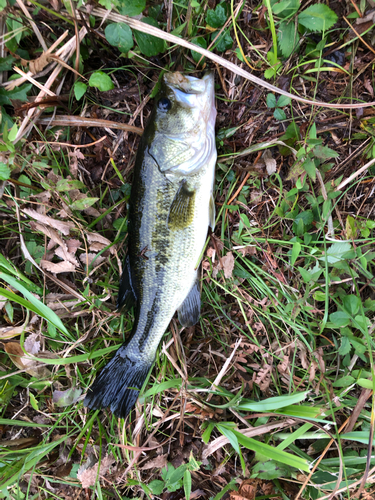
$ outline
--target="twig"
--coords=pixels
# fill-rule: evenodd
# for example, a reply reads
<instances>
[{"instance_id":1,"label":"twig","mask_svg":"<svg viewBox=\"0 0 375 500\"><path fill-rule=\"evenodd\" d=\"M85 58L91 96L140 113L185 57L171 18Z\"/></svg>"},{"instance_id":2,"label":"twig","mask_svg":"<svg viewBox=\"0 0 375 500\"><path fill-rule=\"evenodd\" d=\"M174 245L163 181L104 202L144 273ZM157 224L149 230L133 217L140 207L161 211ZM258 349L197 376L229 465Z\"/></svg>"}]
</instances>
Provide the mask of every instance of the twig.
<instances>
[{"instance_id":1,"label":"twig","mask_svg":"<svg viewBox=\"0 0 375 500\"><path fill-rule=\"evenodd\" d=\"M351 29L352 29L355 34L368 49L375 54L375 51L363 38L350 23L344 15L343 18Z\"/></svg>"},{"instance_id":2,"label":"twig","mask_svg":"<svg viewBox=\"0 0 375 500\"><path fill-rule=\"evenodd\" d=\"M44 51L47 52L48 48L37 26L34 21L33 21L31 16L25 5L23 4L22 0L17 0L17 2L19 6L25 15L29 20L34 32L38 39Z\"/></svg>"},{"instance_id":3,"label":"twig","mask_svg":"<svg viewBox=\"0 0 375 500\"><path fill-rule=\"evenodd\" d=\"M319 181L321 187L321 191L324 199L326 202L328 199L328 197L326 189L320 172L317 168L316 171L316 175ZM330 213L327 218L327 223L328 229L327 236L332 236L330 237L334 238L334 232L333 221L331 213Z\"/></svg>"},{"instance_id":4,"label":"twig","mask_svg":"<svg viewBox=\"0 0 375 500\"><path fill-rule=\"evenodd\" d=\"M339 191L357 177L363 172L365 171L375 163L375 159L372 159L366 164L358 170L349 176L346 180L342 181L336 189L336 191Z\"/></svg>"},{"instance_id":5,"label":"twig","mask_svg":"<svg viewBox=\"0 0 375 500\"><path fill-rule=\"evenodd\" d=\"M289 93L253 75L247 71L233 63L201 47L153 26L147 24L130 17L117 14L112 12L108 14L108 11L100 8L94 8L90 14L102 17L106 17L111 20L117 22L124 22L132 28L147 34L152 35L170 42L187 48L203 55L215 62L225 67L229 70L247 79L260 86L277 93L307 104L329 108L338 109L354 109L375 106L375 102L355 104L334 104L311 100L295 95Z\"/></svg>"},{"instance_id":6,"label":"twig","mask_svg":"<svg viewBox=\"0 0 375 500\"><path fill-rule=\"evenodd\" d=\"M103 128L107 127L110 128L123 130L129 132L137 133L138 135L142 135L143 131L141 128L122 123L112 121L103 119L85 118L86 117L63 115L59 115L61 116L57 116L52 120L46 117L37 119L37 121L39 124L55 126L65 126L88 127L98 127Z\"/></svg>"}]
</instances>

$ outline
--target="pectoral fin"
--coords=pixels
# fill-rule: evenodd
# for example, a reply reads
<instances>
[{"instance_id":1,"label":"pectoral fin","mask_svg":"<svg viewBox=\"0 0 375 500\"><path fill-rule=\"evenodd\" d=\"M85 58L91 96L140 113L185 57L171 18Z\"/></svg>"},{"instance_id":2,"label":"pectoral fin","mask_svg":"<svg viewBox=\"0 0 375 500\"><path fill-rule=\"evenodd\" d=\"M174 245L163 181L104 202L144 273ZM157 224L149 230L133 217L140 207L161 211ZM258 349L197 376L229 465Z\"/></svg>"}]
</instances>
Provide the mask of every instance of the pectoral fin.
<instances>
[{"instance_id":1,"label":"pectoral fin","mask_svg":"<svg viewBox=\"0 0 375 500\"><path fill-rule=\"evenodd\" d=\"M209 225L211 228L213 232L215 228L216 218L216 214L215 203L213 195L211 194L209 205Z\"/></svg>"},{"instance_id":2,"label":"pectoral fin","mask_svg":"<svg viewBox=\"0 0 375 500\"><path fill-rule=\"evenodd\" d=\"M199 321L201 305L200 294L200 288L198 278L193 287L184 301L178 310L178 315L179 321L181 325L187 327L192 326Z\"/></svg>"},{"instance_id":3,"label":"pectoral fin","mask_svg":"<svg viewBox=\"0 0 375 500\"><path fill-rule=\"evenodd\" d=\"M186 180L180 182L180 186L171 205L168 217L168 224L171 230L175 230L184 229L192 222L194 214L195 198L195 190L191 190L188 188Z\"/></svg>"},{"instance_id":4,"label":"pectoral fin","mask_svg":"<svg viewBox=\"0 0 375 500\"><path fill-rule=\"evenodd\" d=\"M130 265L129 256L127 256L125 260L123 272L121 277L119 291L117 301L117 309L125 308L125 310L128 310L136 304L137 298L136 292L133 283L131 270Z\"/></svg>"}]
</instances>

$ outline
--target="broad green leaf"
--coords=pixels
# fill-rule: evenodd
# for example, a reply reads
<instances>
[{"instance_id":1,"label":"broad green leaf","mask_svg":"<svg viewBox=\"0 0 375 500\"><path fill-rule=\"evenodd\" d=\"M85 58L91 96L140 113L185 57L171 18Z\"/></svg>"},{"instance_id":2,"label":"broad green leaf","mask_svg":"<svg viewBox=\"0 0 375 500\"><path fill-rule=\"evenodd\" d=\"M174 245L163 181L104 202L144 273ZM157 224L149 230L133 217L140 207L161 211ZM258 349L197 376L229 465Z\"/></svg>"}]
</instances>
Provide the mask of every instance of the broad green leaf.
<instances>
[{"instance_id":1,"label":"broad green leaf","mask_svg":"<svg viewBox=\"0 0 375 500\"><path fill-rule=\"evenodd\" d=\"M126 53L134 46L132 32L130 28L127 24L120 22L107 25L105 29L105 36L108 42L113 46L117 47L120 51Z\"/></svg>"},{"instance_id":2,"label":"broad green leaf","mask_svg":"<svg viewBox=\"0 0 375 500\"><path fill-rule=\"evenodd\" d=\"M56 190L62 192L71 190L75 189L79 189L84 187L84 185L81 181L77 180L59 179L56 185Z\"/></svg>"},{"instance_id":3,"label":"broad green leaf","mask_svg":"<svg viewBox=\"0 0 375 500\"><path fill-rule=\"evenodd\" d=\"M372 380L361 378L359 378L356 383L361 387L368 389L373 389L374 385Z\"/></svg>"},{"instance_id":4,"label":"broad green leaf","mask_svg":"<svg viewBox=\"0 0 375 500\"><path fill-rule=\"evenodd\" d=\"M332 384L334 388L335 387L341 387L345 388L350 386L351 385L355 382L355 378L349 375L347 375L338 379Z\"/></svg>"},{"instance_id":5,"label":"broad green leaf","mask_svg":"<svg viewBox=\"0 0 375 500\"><path fill-rule=\"evenodd\" d=\"M11 71L13 67L13 62L14 64L15 58L12 56L10 55L6 57L0 57L0 72L9 71Z\"/></svg>"},{"instance_id":6,"label":"broad green leaf","mask_svg":"<svg viewBox=\"0 0 375 500\"><path fill-rule=\"evenodd\" d=\"M27 92L31 90L32 86L31 84L25 84L8 91L3 87L0 88L0 105L12 105L11 99L15 99L23 102L28 100Z\"/></svg>"},{"instance_id":7,"label":"broad green leaf","mask_svg":"<svg viewBox=\"0 0 375 500\"><path fill-rule=\"evenodd\" d=\"M316 179L316 167L314 161L309 157L307 157L305 161L302 164L303 169L305 170L311 179L312 179L314 183Z\"/></svg>"},{"instance_id":8,"label":"broad green leaf","mask_svg":"<svg viewBox=\"0 0 375 500\"><path fill-rule=\"evenodd\" d=\"M353 248L349 242L335 242L328 248L326 257L324 256L319 259L324 260L327 258L328 263L332 264L340 261L343 260L343 256Z\"/></svg>"},{"instance_id":9,"label":"broad green leaf","mask_svg":"<svg viewBox=\"0 0 375 500\"><path fill-rule=\"evenodd\" d=\"M299 220L302 220L305 226L307 226L311 224L313 222L314 218L313 214L311 210L307 210L305 211L300 213L295 216L294 222L298 223Z\"/></svg>"},{"instance_id":10,"label":"broad green leaf","mask_svg":"<svg viewBox=\"0 0 375 500\"><path fill-rule=\"evenodd\" d=\"M278 120L281 121L286 119L286 115L284 111L281 109L277 107L274 111L273 115L277 121Z\"/></svg>"},{"instance_id":11,"label":"broad green leaf","mask_svg":"<svg viewBox=\"0 0 375 500\"><path fill-rule=\"evenodd\" d=\"M291 471L290 467L284 464L277 462L273 460L270 460L265 462L259 462L252 468L252 472L251 477L254 477L266 480L272 480L281 477L290 477Z\"/></svg>"},{"instance_id":12,"label":"broad green leaf","mask_svg":"<svg viewBox=\"0 0 375 500\"><path fill-rule=\"evenodd\" d=\"M324 160L332 158L337 158L340 154L326 146L318 145L316 146L315 146L313 151L315 156L320 159Z\"/></svg>"},{"instance_id":13,"label":"broad green leaf","mask_svg":"<svg viewBox=\"0 0 375 500\"><path fill-rule=\"evenodd\" d=\"M107 74L102 71L95 71L91 76L89 80L89 86L98 88L101 91L106 91L111 90L115 87L111 79Z\"/></svg>"},{"instance_id":14,"label":"broad green leaf","mask_svg":"<svg viewBox=\"0 0 375 500\"><path fill-rule=\"evenodd\" d=\"M75 387L71 387L71 388L64 391L53 391L53 401L57 407L65 407L77 402L82 392L82 389Z\"/></svg>"},{"instance_id":15,"label":"broad green leaf","mask_svg":"<svg viewBox=\"0 0 375 500\"><path fill-rule=\"evenodd\" d=\"M293 20L287 21L282 21L279 26L278 35L278 39L282 55L284 58L288 58L292 54L294 47L296 47L299 41L300 37L298 31L296 30L296 26Z\"/></svg>"},{"instance_id":16,"label":"broad green leaf","mask_svg":"<svg viewBox=\"0 0 375 500\"><path fill-rule=\"evenodd\" d=\"M3 180L8 180L10 177L10 173L11 173L9 168L5 163L1 162L0 163L0 180L5 181Z\"/></svg>"},{"instance_id":17,"label":"broad green leaf","mask_svg":"<svg viewBox=\"0 0 375 500\"><path fill-rule=\"evenodd\" d=\"M146 398L167 390L171 388L176 388L181 387L182 382L182 378L177 378L175 379L160 383L161 384L156 384L148 390L143 394L143 398L146 399Z\"/></svg>"},{"instance_id":18,"label":"broad green leaf","mask_svg":"<svg viewBox=\"0 0 375 500\"><path fill-rule=\"evenodd\" d=\"M85 93L88 87L85 83L81 81L77 81L74 85L74 93L77 100L78 101L80 100Z\"/></svg>"},{"instance_id":19,"label":"broad green leaf","mask_svg":"<svg viewBox=\"0 0 375 500\"><path fill-rule=\"evenodd\" d=\"M217 428L229 441L231 445L238 454L240 453L240 449L237 437L231 429L229 429L223 425L217 424Z\"/></svg>"},{"instance_id":20,"label":"broad green leaf","mask_svg":"<svg viewBox=\"0 0 375 500\"><path fill-rule=\"evenodd\" d=\"M323 269L319 266L318 262L314 267L313 269L309 270L307 270L301 267L298 267L298 268L305 283L308 283L312 281L315 282L318 280L323 271Z\"/></svg>"},{"instance_id":21,"label":"broad green leaf","mask_svg":"<svg viewBox=\"0 0 375 500\"><path fill-rule=\"evenodd\" d=\"M303 11L298 15L298 22L311 31L325 31L332 27L337 21L338 17L327 5L321 3L312 5Z\"/></svg>"},{"instance_id":22,"label":"broad green leaf","mask_svg":"<svg viewBox=\"0 0 375 500\"><path fill-rule=\"evenodd\" d=\"M276 106L276 98L274 94L273 93L269 93L268 95L267 93L267 98L266 100L268 109L269 108L275 108Z\"/></svg>"},{"instance_id":23,"label":"broad green leaf","mask_svg":"<svg viewBox=\"0 0 375 500\"><path fill-rule=\"evenodd\" d=\"M353 431L348 433L340 434L341 439L349 440L354 441L360 442L360 443L368 445L369 441L369 431ZM372 445L374 446L375 442L375 438L374 437Z\"/></svg>"},{"instance_id":24,"label":"broad green leaf","mask_svg":"<svg viewBox=\"0 0 375 500\"><path fill-rule=\"evenodd\" d=\"M193 40L193 42L194 44L205 49L207 48L207 43L205 38L201 37L198 37ZM191 53L193 58L196 63L200 60L202 56L201 54L197 52L192 50ZM203 56L202 61L202 63L205 59Z\"/></svg>"},{"instance_id":25,"label":"broad green leaf","mask_svg":"<svg viewBox=\"0 0 375 500\"><path fill-rule=\"evenodd\" d=\"M153 494L159 496L163 492L164 488L164 481L158 480L152 480L148 485L148 486L151 490Z\"/></svg>"},{"instance_id":26,"label":"broad green leaf","mask_svg":"<svg viewBox=\"0 0 375 500\"><path fill-rule=\"evenodd\" d=\"M346 311L353 317L357 314L360 308L361 302L360 298L355 295L351 294L343 297L343 304Z\"/></svg>"},{"instance_id":27,"label":"broad green leaf","mask_svg":"<svg viewBox=\"0 0 375 500\"><path fill-rule=\"evenodd\" d=\"M216 41L215 44L216 51L223 52L231 48L233 44L233 40L230 34L229 28L223 31L223 32ZM212 42L215 38L217 33L212 33L211 38Z\"/></svg>"},{"instance_id":28,"label":"broad green leaf","mask_svg":"<svg viewBox=\"0 0 375 500\"><path fill-rule=\"evenodd\" d=\"M186 500L190 500L190 499L192 484L191 472L188 470L186 470L183 477L183 482L185 497Z\"/></svg>"},{"instance_id":29,"label":"broad green leaf","mask_svg":"<svg viewBox=\"0 0 375 500\"><path fill-rule=\"evenodd\" d=\"M207 24L213 28L221 28L225 23L227 19L227 16L225 8L223 4L218 4L215 9L216 10L208 9L206 16L206 20Z\"/></svg>"},{"instance_id":30,"label":"broad green leaf","mask_svg":"<svg viewBox=\"0 0 375 500\"><path fill-rule=\"evenodd\" d=\"M259 402L255 402L248 400L242 400L240 404L237 407L238 409L243 410L261 412L265 412L274 410L278 410L284 407L296 404L302 401L307 397L308 391L305 391L291 395L287 395L272 397Z\"/></svg>"},{"instance_id":31,"label":"broad green leaf","mask_svg":"<svg viewBox=\"0 0 375 500\"><path fill-rule=\"evenodd\" d=\"M161 39L136 30L134 30L134 35L139 48L144 55L148 57L154 56L165 51L166 49L166 45L165 41ZM150 17L144 17L141 21L152 26L159 28L159 26L156 20Z\"/></svg>"},{"instance_id":32,"label":"broad green leaf","mask_svg":"<svg viewBox=\"0 0 375 500\"><path fill-rule=\"evenodd\" d=\"M277 105L280 108L287 106L291 103L291 99L289 97L282 95L278 98Z\"/></svg>"},{"instance_id":33,"label":"broad green leaf","mask_svg":"<svg viewBox=\"0 0 375 500\"><path fill-rule=\"evenodd\" d=\"M283 19L288 18L297 12L299 8L300 4L300 0L282 0L278 2L273 1L271 0L271 4L273 13L277 15L279 17Z\"/></svg>"},{"instance_id":34,"label":"broad green leaf","mask_svg":"<svg viewBox=\"0 0 375 500\"><path fill-rule=\"evenodd\" d=\"M290 262L292 266L294 265L301 251L301 243L297 242L294 242L293 244L292 251L291 260Z\"/></svg>"},{"instance_id":35,"label":"broad green leaf","mask_svg":"<svg viewBox=\"0 0 375 500\"><path fill-rule=\"evenodd\" d=\"M146 4L146 0L119 0L119 10L120 14L125 15L132 17L132 16L136 16L142 13L145 8Z\"/></svg>"},{"instance_id":36,"label":"broad green leaf","mask_svg":"<svg viewBox=\"0 0 375 500\"><path fill-rule=\"evenodd\" d=\"M69 208L72 210L78 210L80 211L88 208L96 203L99 199L100 198L88 197L86 198L79 199L70 204Z\"/></svg>"},{"instance_id":37,"label":"broad green leaf","mask_svg":"<svg viewBox=\"0 0 375 500\"><path fill-rule=\"evenodd\" d=\"M13 292L4 289L0 289L0 296L3 296L18 303L31 310L51 323L63 333L69 334L61 320L49 307L44 304L25 288L19 281L4 273L0 273L0 278L24 295L25 299L23 299Z\"/></svg>"},{"instance_id":38,"label":"broad green leaf","mask_svg":"<svg viewBox=\"0 0 375 500\"><path fill-rule=\"evenodd\" d=\"M350 323L351 317L346 311L337 311L335 312L330 314L329 317L330 321L334 324L334 327L342 327L346 326Z\"/></svg>"},{"instance_id":39,"label":"broad green leaf","mask_svg":"<svg viewBox=\"0 0 375 500\"><path fill-rule=\"evenodd\" d=\"M341 356L344 356L350 352L352 347L350 342L347 336L342 336L341 339L341 344L338 351Z\"/></svg>"}]
</instances>

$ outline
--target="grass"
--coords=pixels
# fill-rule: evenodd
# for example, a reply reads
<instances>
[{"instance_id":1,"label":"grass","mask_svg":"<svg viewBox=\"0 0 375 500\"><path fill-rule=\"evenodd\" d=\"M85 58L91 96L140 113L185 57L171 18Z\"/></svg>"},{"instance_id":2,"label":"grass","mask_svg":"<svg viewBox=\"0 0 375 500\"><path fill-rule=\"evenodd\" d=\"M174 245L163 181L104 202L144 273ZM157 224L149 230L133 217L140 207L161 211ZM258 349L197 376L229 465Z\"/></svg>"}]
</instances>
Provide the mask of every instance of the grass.
<instances>
[{"instance_id":1,"label":"grass","mask_svg":"<svg viewBox=\"0 0 375 500\"><path fill-rule=\"evenodd\" d=\"M87 18L84 7L71 3L59 8L32 1L29 12L36 24L31 26L19 4L6 7L8 35L0 64L3 85L0 89L1 114L0 175L2 182L0 241L1 348L0 359L0 498L18 499L113 498L310 499L372 497L374 476L373 439L374 259L374 123L372 102L374 90L372 52L365 33L344 38L350 28L341 19L343 14L354 27L359 7L336 5L324 13L326 25L315 24L314 33L305 28L309 3L222 4L181 0L169 4L128 2L120 14L134 16L142 12L154 26L181 37L180 46L132 35L130 28L112 22L118 3L102 26L102 10ZM215 177L216 229L208 239L202 262L202 312L199 324L183 331L174 318L159 348L157 359L133 412L125 421L115 418L109 410L89 411L81 405L86 391L99 371L132 330L133 314L118 314L115 305L127 241L127 213L138 134L113 128L113 121L143 129L156 93L161 68L195 73L209 67L216 71L218 164ZM28 73L27 57L34 60L42 55L40 36L49 47L67 29L69 34L56 49L74 73L65 67L50 80L53 68L32 77L58 96L38 107L28 107L40 90L27 82L14 88L14 65ZM254 67L253 74L304 99L353 105L353 110L318 107L264 91L227 63ZM54 124L54 113L72 116L79 127ZM33 113L34 127L23 133L24 113ZM96 29L83 36L76 59L77 32L90 26ZM37 121L40 113L51 120L49 128ZM91 118L96 126L86 126L79 117ZM188 42L198 45L195 53L181 44ZM217 65L213 66L208 53L201 54L209 46ZM131 20L132 30L143 28Z\"/></svg>"}]
</instances>

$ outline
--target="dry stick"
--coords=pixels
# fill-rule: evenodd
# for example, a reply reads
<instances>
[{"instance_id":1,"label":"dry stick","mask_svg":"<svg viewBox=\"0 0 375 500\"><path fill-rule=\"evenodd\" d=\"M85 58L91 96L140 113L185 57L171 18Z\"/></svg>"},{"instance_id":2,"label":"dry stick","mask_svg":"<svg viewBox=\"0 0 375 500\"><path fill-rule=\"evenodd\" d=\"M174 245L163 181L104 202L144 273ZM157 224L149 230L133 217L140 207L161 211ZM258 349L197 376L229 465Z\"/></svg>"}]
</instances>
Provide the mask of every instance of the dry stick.
<instances>
[{"instance_id":1,"label":"dry stick","mask_svg":"<svg viewBox=\"0 0 375 500\"><path fill-rule=\"evenodd\" d=\"M327 191L326 190L323 179L319 170L317 168L316 171L316 175L319 181L321 187L321 191L324 199L326 202L328 199ZM327 221L328 231L326 235L327 236L331 236L334 240L334 230L333 221L331 212L327 218Z\"/></svg>"},{"instance_id":2,"label":"dry stick","mask_svg":"<svg viewBox=\"0 0 375 500\"><path fill-rule=\"evenodd\" d=\"M319 464L326 454L334 441L333 437L327 445L317 461L315 463L313 467L298 493L295 499L296 500L298 500L309 481ZM349 417L341 426L338 431L339 434L346 426L349 420ZM332 494L328 495L329 496L323 497L328 499L332 498ZM338 491L334 492L333 491L334 494L338 493ZM341 478L339 482L338 480L338 485L341 481Z\"/></svg>"},{"instance_id":3,"label":"dry stick","mask_svg":"<svg viewBox=\"0 0 375 500\"><path fill-rule=\"evenodd\" d=\"M22 77L27 80L38 88L46 94L52 97L56 97L56 94L45 87L40 83L34 79L31 75L27 74L17 67L13 67L14 71L18 73Z\"/></svg>"},{"instance_id":4,"label":"dry stick","mask_svg":"<svg viewBox=\"0 0 375 500\"><path fill-rule=\"evenodd\" d=\"M359 175L370 167L375 163L375 159L372 159L366 164L358 170L349 176L346 180L342 181L336 189L336 191L339 191L348 184Z\"/></svg>"},{"instance_id":5,"label":"dry stick","mask_svg":"<svg viewBox=\"0 0 375 500\"><path fill-rule=\"evenodd\" d=\"M6 90L12 90L16 87L22 85L26 80L27 82L27 78L23 77L9 82L7 82L6 87L5 85ZM58 38L44 54L44 55L49 54L51 54L54 49L65 39L69 32L68 30L67 30ZM33 74L30 70L26 75L33 76ZM43 76L41 73L38 73L39 76ZM55 62L53 68L56 64Z\"/></svg>"},{"instance_id":6,"label":"dry stick","mask_svg":"<svg viewBox=\"0 0 375 500\"><path fill-rule=\"evenodd\" d=\"M205 56L215 62L225 67L236 74L245 78L269 90L307 104L312 105L335 109L354 109L375 106L375 102L355 104L338 104L326 103L312 100L288 93L257 77L233 63L201 47L169 33L165 32L160 29L129 17L114 13L109 13L104 9L96 8L90 13L99 17L105 17L116 22L124 22L134 29L150 35L152 35L170 42L184 47L199 53Z\"/></svg>"},{"instance_id":7,"label":"dry stick","mask_svg":"<svg viewBox=\"0 0 375 500\"><path fill-rule=\"evenodd\" d=\"M122 123L112 121L103 119L97 119L73 116L65 115L60 115L51 120L49 117L40 118L36 121L40 124L45 125L51 124L49 125L54 126L65 126L88 127L104 127L122 130L135 133L142 136L143 130L141 128Z\"/></svg>"},{"instance_id":8,"label":"dry stick","mask_svg":"<svg viewBox=\"0 0 375 500\"><path fill-rule=\"evenodd\" d=\"M375 54L375 51L363 38L355 29L346 18L344 15L343 18L356 35L361 41L369 50Z\"/></svg>"},{"instance_id":9,"label":"dry stick","mask_svg":"<svg viewBox=\"0 0 375 500\"><path fill-rule=\"evenodd\" d=\"M25 15L29 20L34 32L38 39L42 47L45 52L49 49L48 48L39 30L34 21L33 21L31 16L25 5L23 4L22 0L17 0L17 2L19 6Z\"/></svg>"},{"instance_id":10,"label":"dry stick","mask_svg":"<svg viewBox=\"0 0 375 500\"><path fill-rule=\"evenodd\" d=\"M39 117L43 110L37 110L37 108L33 108L29 110L20 127L14 142L15 143L21 139L29 130L33 125L32 121L30 125L30 123L32 116L35 115ZM56 53L56 55L61 55L62 58L68 59L73 53L75 49L75 39L71 39L60 49ZM44 86L47 90L51 87L58 75L61 69L60 65L58 65L51 74ZM80 33L80 39L81 41L87 32L86 28L81 28ZM46 93L42 90L39 94L37 99L41 99Z\"/></svg>"}]
</instances>

